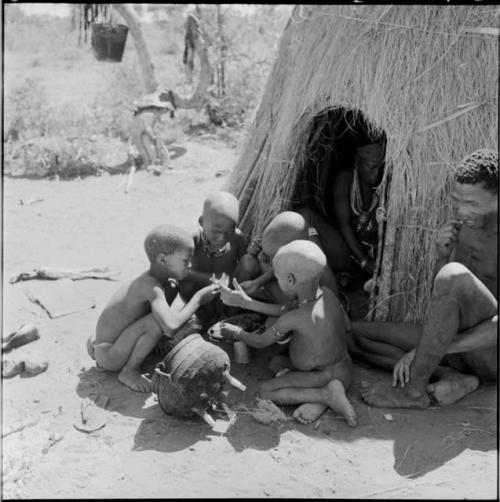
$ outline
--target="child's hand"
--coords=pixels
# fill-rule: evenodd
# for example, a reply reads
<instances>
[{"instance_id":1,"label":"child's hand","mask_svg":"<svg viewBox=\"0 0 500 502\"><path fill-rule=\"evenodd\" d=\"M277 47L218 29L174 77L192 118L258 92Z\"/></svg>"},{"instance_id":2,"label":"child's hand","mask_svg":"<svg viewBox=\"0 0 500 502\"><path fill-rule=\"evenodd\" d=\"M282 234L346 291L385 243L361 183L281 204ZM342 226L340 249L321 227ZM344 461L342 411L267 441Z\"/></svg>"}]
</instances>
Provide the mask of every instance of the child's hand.
<instances>
[{"instance_id":1,"label":"child's hand","mask_svg":"<svg viewBox=\"0 0 500 502\"><path fill-rule=\"evenodd\" d=\"M242 288L235 278L233 280L233 284L236 290L232 290L225 286L221 285L221 298L224 304L229 306L238 307L243 307L246 301L251 301L251 299Z\"/></svg>"},{"instance_id":2,"label":"child's hand","mask_svg":"<svg viewBox=\"0 0 500 502\"><path fill-rule=\"evenodd\" d=\"M228 287L229 286L230 278L226 273L223 273L218 276L215 273L211 275L210 280L211 283L221 285Z\"/></svg>"},{"instance_id":3,"label":"child's hand","mask_svg":"<svg viewBox=\"0 0 500 502\"><path fill-rule=\"evenodd\" d=\"M205 304L209 302L215 298L220 292L221 286L218 284L211 284L199 290L197 293L199 296L199 301L201 305Z\"/></svg>"},{"instance_id":4,"label":"child's hand","mask_svg":"<svg viewBox=\"0 0 500 502\"><path fill-rule=\"evenodd\" d=\"M247 280L249 281L245 281L240 284L241 288L250 296L256 293L260 288L260 286L258 282L254 280Z\"/></svg>"},{"instance_id":5,"label":"child's hand","mask_svg":"<svg viewBox=\"0 0 500 502\"><path fill-rule=\"evenodd\" d=\"M399 380L401 387L403 387L409 382L410 378L410 367L413 360L415 356L416 349L412 349L411 351L406 354L398 361L394 367L393 372L393 387L397 387Z\"/></svg>"}]
</instances>

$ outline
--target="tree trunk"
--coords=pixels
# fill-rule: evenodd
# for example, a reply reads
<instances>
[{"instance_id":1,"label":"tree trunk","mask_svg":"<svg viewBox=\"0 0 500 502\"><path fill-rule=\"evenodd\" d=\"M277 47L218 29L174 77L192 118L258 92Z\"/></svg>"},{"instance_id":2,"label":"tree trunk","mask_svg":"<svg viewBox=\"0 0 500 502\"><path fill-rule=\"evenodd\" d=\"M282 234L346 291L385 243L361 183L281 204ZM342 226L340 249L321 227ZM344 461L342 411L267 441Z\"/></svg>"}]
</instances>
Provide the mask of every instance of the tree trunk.
<instances>
[{"instance_id":1,"label":"tree trunk","mask_svg":"<svg viewBox=\"0 0 500 502\"><path fill-rule=\"evenodd\" d=\"M228 44L227 43L227 38L225 34L225 22L223 14L221 9L221 5L217 3L217 9L218 31L220 47L219 72L219 96L225 96L225 92L226 88L225 83L225 63L227 51Z\"/></svg>"},{"instance_id":2,"label":"tree trunk","mask_svg":"<svg viewBox=\"0 0 500 502\"><path fill-rule=\"evenodd\" d=\"M158 83L155 76L154 66L151 59L143 34L140 18L135 11L132 4L112 4L114 9L120 14L125 21L128 27L134 42L137 53L139 65L140 65L144 82L146 93L154 93L158 88Z\"/></svg>"},{"instance_id":3,"label":"tree trunk","mask_svg":"<svg viewBox=\"0 0 500 502\"><path fill-rule=\"evenodd\" d=\"M198 55L200 60L200 74L198 84L192 96L188 98L181 96L174 91L170 92L175 101L174 105L178 108L192 108L199 109L207 105L208 101L207 94L207 90L210 84L211 69L208 56L208 49L203 36L200 32L198 22L194 16L189 17L187 25L193 29L192 40L193 40L194 50ZM143 34L140 19L131 4L112 4L113 8L122 16L128 27L131 35L134 41L146 91L149 94L159 91L159 85L156 79L154 67Z\"/></svg>"}]
</instances>

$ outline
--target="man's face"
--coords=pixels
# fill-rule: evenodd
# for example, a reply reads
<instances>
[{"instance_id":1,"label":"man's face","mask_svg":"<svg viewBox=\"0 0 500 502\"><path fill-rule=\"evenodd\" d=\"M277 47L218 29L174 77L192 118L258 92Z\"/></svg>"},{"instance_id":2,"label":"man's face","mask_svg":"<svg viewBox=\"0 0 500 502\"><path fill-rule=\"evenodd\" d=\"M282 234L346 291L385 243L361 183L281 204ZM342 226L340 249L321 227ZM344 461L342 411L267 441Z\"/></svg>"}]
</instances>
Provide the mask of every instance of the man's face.
<instances>
[{"instance_id":1,"label":"man's face","mask_svg":"<svg viewBox=\"0 0 500 502\"><path fill-rule=\"evenodd\" d=\"M236 225L232 219L222 214L208 212L208 213L203 216L202 223L203 230L206 237L210 244L220 248L224 246L233 236L235 231Z\"/></svg>"},{"instance_id":2,"label":"man's face","mask_svg":"<svg viewBox=\"0 0 500 502\"><path fill-rule=\"evenodd\" d=\"M482 183L473 184L459 183L455 183L454 190L452 196L453 203L456 211L457 218L462 221L467 226L473 228L481 228L484 224L487 216L498 211L497 205L498 203L498 195L491 192L483 187Z\"/></svg>"},{"instance_id":3,"label":"man's face","mask_svg":"<svg viewBox=\"0 0 500 502\"><path fill-rule=\"evenodd\" d=\"M171 277L177 280L181 280L187 277L189 270L191 266L191 262L193 254L193 248L185 248L187 249L178 250L173 253L166 255L166 261L165 265Z\"/></svg>"},{"instance_id":4,"label":"man's face","mask_svg":"<svg viewBox=\"0 0 500 502\"><path fill-rule=\"evenodd\" d=\"M355 160L360 177L368 184L372 186L376 185L379 179L380 170L384 159L383 154L383 147L378 144L373 144L357 148L355 156Z\"/></svg>"}]
</instances>

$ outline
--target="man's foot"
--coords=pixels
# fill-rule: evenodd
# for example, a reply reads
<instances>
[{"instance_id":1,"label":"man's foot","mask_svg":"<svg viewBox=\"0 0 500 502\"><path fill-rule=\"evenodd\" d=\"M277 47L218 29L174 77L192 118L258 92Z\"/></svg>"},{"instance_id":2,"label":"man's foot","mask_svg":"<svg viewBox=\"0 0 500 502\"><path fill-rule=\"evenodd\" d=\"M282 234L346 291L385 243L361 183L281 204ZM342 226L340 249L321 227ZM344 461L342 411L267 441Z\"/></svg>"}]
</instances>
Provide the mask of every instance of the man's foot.
<instances>
[{"instance_id":1,"label":"man's foot","mask_svg":"<svg viewBox=\"0 0 500 502\"><path fill-rule=\"evenodd\" d=\"M308 424L314 421L320 417L324 413L328 406L320 403L305 403L296 409L293 414L294 418L299 422L303 424Z\"/></svg>"},{"instance_id":2,"label":"man's foot","mask_svg":"<svg viewBox=\"0 0 500 502\"><path fill-rule=\"evenodd\" d=\"M427 386L427 391L433 401L440 405L449 405L461 399L461 398L477 389L479 385L479 379L473 375L465 375L458 373L448 373L438 381Z\"/></svg>"},{"instance_id":3,"label":"man's foot","mask_svg":"<svg viewBox=\"0 0 500 502\"><path fill-rule=\"evenodd\" d=\"M347 421L348 425L352 427L357 426L357 421L356 414L351 404L346 397L344 387L339 380L331 380L325 388L326 396L325 401L331 409L342 414Z\"/></svg>"},{"instance_id":4,"label":"man's foot","mask_svg":"<svg viewBox=\"0 0 500 502\"><path fill-rule=\"evenodd\" d=\"M409 386L403 388L397 387L395 388L388 385L375 385L361 391L362 399L368 404L376 407L395 408L425 408L429 406L430 402L427 394L422 394Z\"/></svg>"},{"instance_id":5,"label":"man's foot","mask_svg":"<svg viewBox=\"0 0 500 502\"><path fill-rule=\"evenodd\" d=\"M149 393L152 389L151 384L151 380L146 377L146 376L135 370L129 369L124 369L118 374L118 380L122 383L130 388L135 391Z\"/></svg>"}]
</instances>

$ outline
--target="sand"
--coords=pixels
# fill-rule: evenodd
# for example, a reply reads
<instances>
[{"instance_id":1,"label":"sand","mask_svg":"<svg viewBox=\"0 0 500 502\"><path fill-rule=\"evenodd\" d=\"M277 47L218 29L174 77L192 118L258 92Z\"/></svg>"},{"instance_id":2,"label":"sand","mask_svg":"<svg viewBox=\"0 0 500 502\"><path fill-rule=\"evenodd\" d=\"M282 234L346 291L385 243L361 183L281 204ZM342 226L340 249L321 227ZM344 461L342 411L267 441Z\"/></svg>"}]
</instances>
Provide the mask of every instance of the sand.
<instances>
[{"instance_id":1,"label":"sand","mask_svg":"<svg viewBox=\"0 0 500 502\"><path fill-rule=\"evenodd\" d=\"M95 308L54 319L28 300L23 290L28 283L9 284L10 275L40 265L70 268L119 267L122 281L146 269L142 242L147 230L158 224L170 221L187 228L196 224L204 195L223 186L238 153L217 140L199 139L186 142L187 153L175 160L173 170L158 176L142 171L136 173L129 194L124 193L126 175L95 177L70 181L37 181L4 179L4 336L24 321L37 324L42 338L13 352L9 356L37 356L50 362L47 371L32 377L17 376L2 381L3 498L285 497L372 498L497 498L497 386L485 386L452 406L422 410L387 410L367 407L359 397L362 386L391 378L388 373L356 365L355 382L348 394L359 417L359 427L352 428L332 412L327 412L318 422L305 426L290 420L269 425L260 424L241 408L251 405L257 380L271 376L266 366L272 351L251 351L249 365L232 364L232 373L249 386L246 392L230 389L230 405L239 412L226 433L212 431L200 418L176 419L164 414L153 396L134 392L117 382L116 374L97 371L84 346L106 301L117 286L117 282L91 279L75 282L81 292L95 299ZM106 426L88 435L72 426L79 420L82 400L98 397L109 402L104 411ZM35 196L44 200L19 205ZM284 409L289 419L294 407Z\"/></svg>"}]
</instances>

